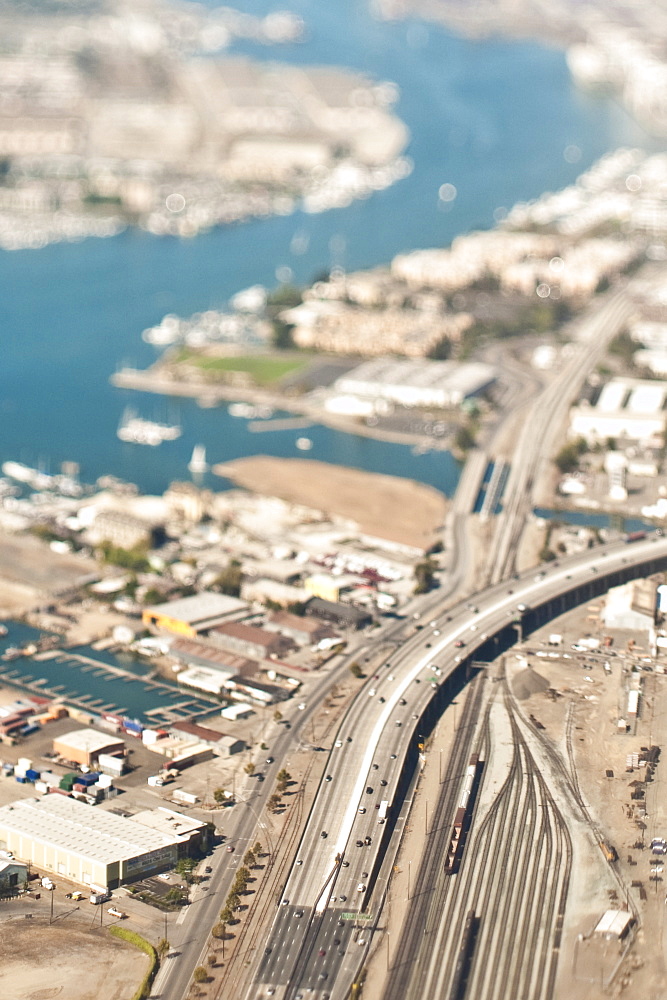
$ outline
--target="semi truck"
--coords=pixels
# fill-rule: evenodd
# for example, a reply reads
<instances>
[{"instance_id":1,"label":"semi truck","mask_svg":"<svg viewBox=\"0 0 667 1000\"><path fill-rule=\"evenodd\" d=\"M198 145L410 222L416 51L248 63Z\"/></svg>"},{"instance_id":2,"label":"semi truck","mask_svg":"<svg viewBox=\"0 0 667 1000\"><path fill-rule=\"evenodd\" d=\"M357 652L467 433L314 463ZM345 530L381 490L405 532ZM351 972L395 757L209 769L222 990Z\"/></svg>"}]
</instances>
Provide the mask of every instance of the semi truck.
<instances>
[{"instance_id":1,"label":"semi truck","mask_svg":"<svg viewBox=\"0 0 667 1000\"><path fill-rule=\"evenodd\" d=\"M380 824L384 823L387 817L389 806L389 800L382 800L379 807L378 816L378 823Z\"/></svg>"}]
</instances>

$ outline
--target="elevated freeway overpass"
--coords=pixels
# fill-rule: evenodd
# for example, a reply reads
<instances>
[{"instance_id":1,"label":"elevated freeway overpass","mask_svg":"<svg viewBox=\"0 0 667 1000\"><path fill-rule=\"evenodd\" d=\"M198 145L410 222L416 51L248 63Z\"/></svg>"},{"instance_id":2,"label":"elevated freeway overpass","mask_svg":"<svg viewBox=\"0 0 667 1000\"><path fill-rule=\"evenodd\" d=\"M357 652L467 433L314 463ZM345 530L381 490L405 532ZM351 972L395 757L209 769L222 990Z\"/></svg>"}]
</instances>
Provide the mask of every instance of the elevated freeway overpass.
<instances>
[{"instance_id":1,"label":"elevated freeway overpass","mask_svg":"<svg viewBox=\"0 0 667 1000\"><path fill-rule=\"evenodd\" d=\"M308 990L316 1000L347 996L371 941L371 933L358 930L368 917L372 926L386 888L385 874L392 862L408 814L403 805L415 770L418 746L456 690L464 683L474 661L492 659L517 640L517 620L526 634L564 612L634 578L667 569L667 538L656 533L629 544L622 542L599 547L498 584L436 615L391 655L366 684L343 720L328 760L325 772L289 873L267 941L267 950L258 966L247 998L273 994L281 1000L296 1000ZM386 823L378 823L378 809L382 800L391 802Z\"/></svg>"}]
</instances>

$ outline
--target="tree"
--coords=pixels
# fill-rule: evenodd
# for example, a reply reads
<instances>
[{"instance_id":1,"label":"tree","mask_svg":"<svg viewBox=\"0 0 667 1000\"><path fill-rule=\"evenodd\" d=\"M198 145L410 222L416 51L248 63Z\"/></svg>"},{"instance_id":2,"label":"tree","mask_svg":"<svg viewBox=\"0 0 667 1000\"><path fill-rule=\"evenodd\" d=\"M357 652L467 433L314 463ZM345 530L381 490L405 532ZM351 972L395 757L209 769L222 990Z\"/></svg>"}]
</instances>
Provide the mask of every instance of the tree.
<instances>
[{"instance_id":1,"label":"tree","mask_svg":"<svg viewBox=\"0 0 667 1000\"><path fill-rule=\"evenodd\" d=\"M435 583L435 572L436 568L435 564L432 560L428 558L416 564L414 572L416 583L414 591L415 595L429 592L433 587Z\"/></svg>"},{"instance_id":2,"label":"tree","mask_svg":"<svg viewBox=\"0 0 667 1000\"><path fill-rule=\"evenodd\" d=\"M274 721L279 722L282 720L283 716L281 712L277 709L274 712L273 717Z\"/></svg>"},{"instance_id":3,"label":"tree","mask_svg":"<svg viewBox=\"0 0 667 1000\"><path fill-rule=\"evenodd\" d=\"M216 788L213 793L213 796L216 803L220 804L227 799L227 794L225 790L221 788Z\"/></svg>"},{"instance_id":4,"label":"tree","mask_svg":"<svg viewBox=\"0 0 667 1000\"><path fill-rule=\"evenodd\" d=\"M239 561L232 559L224 570L219 575L212 588L228 596L238 597L241 589L242 577L241 565Z\"/></svg>"},{"instance_id":5,"label":"tree","mask_svg":"<svg viewBox=\"0 0 667 1000\"><path fill-rule=\"evenodd\" d=\"M195 968L193 976L195 982L199 984L206 982L208 978L208 974L206 968L203 966L199 966Z\"/></svg>"},{"instance_id":6,"label":"tree","mask_svg":"<svg viewBox=\"0 0 667 1000\"><path fill-rule=\"evenodd\" d=\"M176 873L180 875L186 882L191 883L194 877L194 869L196 868L197 862L191 858L180 858L175 867Z\"/></svg>"},{"instance_id":7,"label":"tree","mask_svg":"<svg viewBox=\"0 0 667 1000\"><path fill-rule=\"evenodd\" d=\"M256 857L257 858L261 857L263 850L261 843L258 840L253 846L252 850Z\"/></svg>"},{"instance_id":8,"label":"tree","mask_svg":"<svg viewBox=\"0 0 667 1000\"><path fill-rule=\"evenodd\" d=\"M245 853L243 859L243 864L251 868L255 865L256 859L254 853L249 848Z\"/></svg>"},{"instance_id":9,"label":"tree","mask_svg":"<svg viewBox=\"0 0 667 1000\"><path fill-rule=\"evenodd\" d=\"M462 424L456 431L454 442L456 448L460 451L465 452L470 450L475 444L475 440L474 433L468 424Z\"/></svg>"},{"instance_id":10,"label":"tree","mask_svg":"<svg viewBox=\"0 0 667 1000\"><path fill-rule=\"evenodd\" d=\"M575 470L578 466L580 457L587 451L587 444L584 438L579 437L563 445L557 454L554 461L559 471L563 474Z\"/></svg>"},{"instance_id":11,"label":"tree","mask_svg":"<svg viewBox=\"0 0 667 1000\"><path fill-rule=\"evenodd\" d=\"M217 939L223 939L225 932L225 924L229 923L232 918L232 912L225 909L221 913L221 922L215 924L211 932L213 937ZM228 914L228 919L225 919L225 914Z\"/></svg>"},{"instance_id":12,"label":"tree","mask_svg":"<svg viewBox=\"0 0 667 1000\"><path fill-rule=\"evenodd\" d=\"M359 664L355 661L349 665L349 670L353 677L357 678L361 678L363 676L363 672Z\"/></svg>"},{"instance_id":13,"label":"tree","mask_svg":"<svg viewBox=\"0 0 667 1000\"><path fill-rule=\"evenodd\" d=\"M101 556L104 562L112 564L138 572L145 572L150 568L147 556L147 548L143 545L138 545L131 549L125 549L112 545L106 541L101 544L100 548Z\"/></svg>"},{"instance_id":14,"label":"tree","mask_svg":"<svg viewBox=\"0 0 667 1000\"><path fill-rule=\"evenodd\" d=\"M156 947L156 950L161 960L166 954L170 948L170 943L165 937L161 938Z\"/></svg>"},{"instance_id":15,"label":"tree","mask_svg":"<svg viewBox=\"0 0 667 1000\"><path fill-rule=\"evenodd\" d=\"M177 887L173 887L167 892L165 896L165 900L169 902L178 904L182 903L184 899L187 894L184 891Z\"/></svg>"},{"instance_id":16,"label":"tree","mask_svg":"<svg viewBox=\"0 0 667 1000\"><path fill-rule=\"evenodd\" d=\"M277 780L282 783L286 783L291 781L292 777L290 773L284 768L278 772L277 776Z\"/></svg>"},{"instance_id":17,"label":"tree","mask_svg":"<svg viewBox=\"0 0 667 1000\"><path fill-rule=\"evenodd\" d=\"M447 336L443 336L428 352L428 358L435 360L447 360L450 358L452 351L452 344L450 340Z\"/></svg>"},{"instance_id":18,"label":"tree","mask_svg":"<svg viewBox=\"0 0 667 1000\"><path fill-rule=\"evenodd\" d=\"M255 766L252 762L248 762L245 766L244 769L247 774L251 776L253 775L255 770Z\"/></svg>"},{"instance_id":19,"label":"tree","mask_svg":"<svg viewBox=\"0 0 667 1000\"><path fill-rule=\"evenodd\" d=\"M272 812L276 810L279 805L281 801L281 796L275 793L270 796L267 804L269 808Z\"/></svg>"},{"instance_id":20,"label":"tree","mask_svg":"<svg viewBox=\"0 0 667 1000\"><path fill-rule=\"evenodd\" d=\"M295 345L292 336L292 332L294 328L294 324L288 324L279 318L275 318L272 322L272 328L273 332L272 341L274 347L279 350L286 350L293 349Z\"/></svg>"}]
</instances>

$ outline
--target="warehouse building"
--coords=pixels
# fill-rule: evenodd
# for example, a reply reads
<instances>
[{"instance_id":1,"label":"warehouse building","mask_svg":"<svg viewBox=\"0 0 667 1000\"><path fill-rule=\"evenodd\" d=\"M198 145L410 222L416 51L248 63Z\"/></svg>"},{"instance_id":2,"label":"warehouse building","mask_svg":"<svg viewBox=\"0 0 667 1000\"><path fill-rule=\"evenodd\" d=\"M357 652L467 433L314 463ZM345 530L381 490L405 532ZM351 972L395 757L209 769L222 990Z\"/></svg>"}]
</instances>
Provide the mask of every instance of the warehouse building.
<instances>
[{"instance_id":1,"label":"warehouse building","mask_svg":"<svg viewBox=\"0 0 667 1000\"><path fill-rule=\"evenodd\" d=\"M570 434L574 437L582 436L588 443L606 442L610 438L621 441L634 441L649 445L655 442L662 442L667 404L667 381L647 381L625 378L615 378L605 384L596 400L584 400L570 411Z\"/></svg>"},{"instance_id":2,"label":"warehouse building","mask_svg":"<svg viewBox=\"0 0 667 1000\"><path fill-rule=\"evenodd\" d=\"M214 593L202 593L185 598L151 607L145 608L142 614L142 620L145 626L193 638L197 635L247 612L248 606L245 602L225 595Z\"/></svg>"},{"instance_id":3,"label":"warehouse building","mask_svg":"<svg viewBox=\"0 0 667 1000\"><path fill-rule=\"evenodd\" d=\"M278 633L268 631L258 627L235 622L231 622L212 629L209 633L209 639L215 644L227 649L240 656L258 659L265 659L285 656L295 647L295 643L289 638Z\"/></svg>"},{"instance_id":4,"label":"warehouse building","mask_svg":"<svg viewBox=\"0 0 667 1000\"><path fill-rule=\"evenodd\" d=\"M305 614L310 617L315 617L327 622L330 622L341 628L361 629L372 623L372 617L366 610L347 604L325 600L315 596L308 603L305 609Z\"/></svg>"},{"instance_id":5,"label":"warehouse building","mask_svg":"<svg viewBox=\"0 0 667 1000\"><path fill-rule=\"evenodd\" d=\"M54 739L53 744L53 751L67 760L83 765L91 766L95 764L100 755L111 755L124 754L125 750L124 741L101 732L88 728L66 733Z\"/></svg>"},{"instance_id":6,"label":"warehouse building","mask_svg":"<svg viewBox=\"0 0 667 1000\"><path fill-rule=\"evenodd\" d=\"M430 407L443 408L458 407L466 400L479 396L496 382L496 372L492 367L481 362L438 361L415 359L378 358L367 361L335 381L333 388L336 392L368 401L390 403L408 407Z\"/></svg>"},{"instance_id":7,"label":"warehouse building","mask_svg":"<svg viewBox=\"0 0 667 1000\"><path fill-rule=\"evenodd\" d=\"M269 620L265 626L267 630L277 631L289 637L302 646L315 644L326 638L338 638L337 633L322 622L293 614L287 611L277 611L272 613Z\"/></svg>"},{"instance_id":8,"label":"warehouse building","mask_svg":"<svg viewBox=\"0 0 667 1000\"><path fill-rule=\"evenodd\" d=\"M120 885L172 867L178 859L182 840L179 834L169 836L129 819L101 809L95 809L68 797L52 794L36 799L24 799L0 808L0 845L34 867L60 875L84 885L114 888Z\"/></svg>"}]
</instances>

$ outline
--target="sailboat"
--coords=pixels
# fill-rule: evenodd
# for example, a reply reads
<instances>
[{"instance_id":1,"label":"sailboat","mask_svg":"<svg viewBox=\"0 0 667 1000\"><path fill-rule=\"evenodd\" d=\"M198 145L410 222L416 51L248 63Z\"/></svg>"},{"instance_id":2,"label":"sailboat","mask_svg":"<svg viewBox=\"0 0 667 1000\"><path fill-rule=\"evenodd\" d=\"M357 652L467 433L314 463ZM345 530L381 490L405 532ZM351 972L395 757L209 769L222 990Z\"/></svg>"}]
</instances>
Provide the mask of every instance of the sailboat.
<instances>
[{"instance_id":1,"label":"sailboat","mask_svg":"<svg viewBox=\"0 0 667 1000\"><path fill-rule=\"evenodd\" d=\"M195 445L192 454L188 467L189 471L193 473L203 473L207 471L209 467L206 458L206 451L204 445Z\"/></svg>"}]
</instances>

